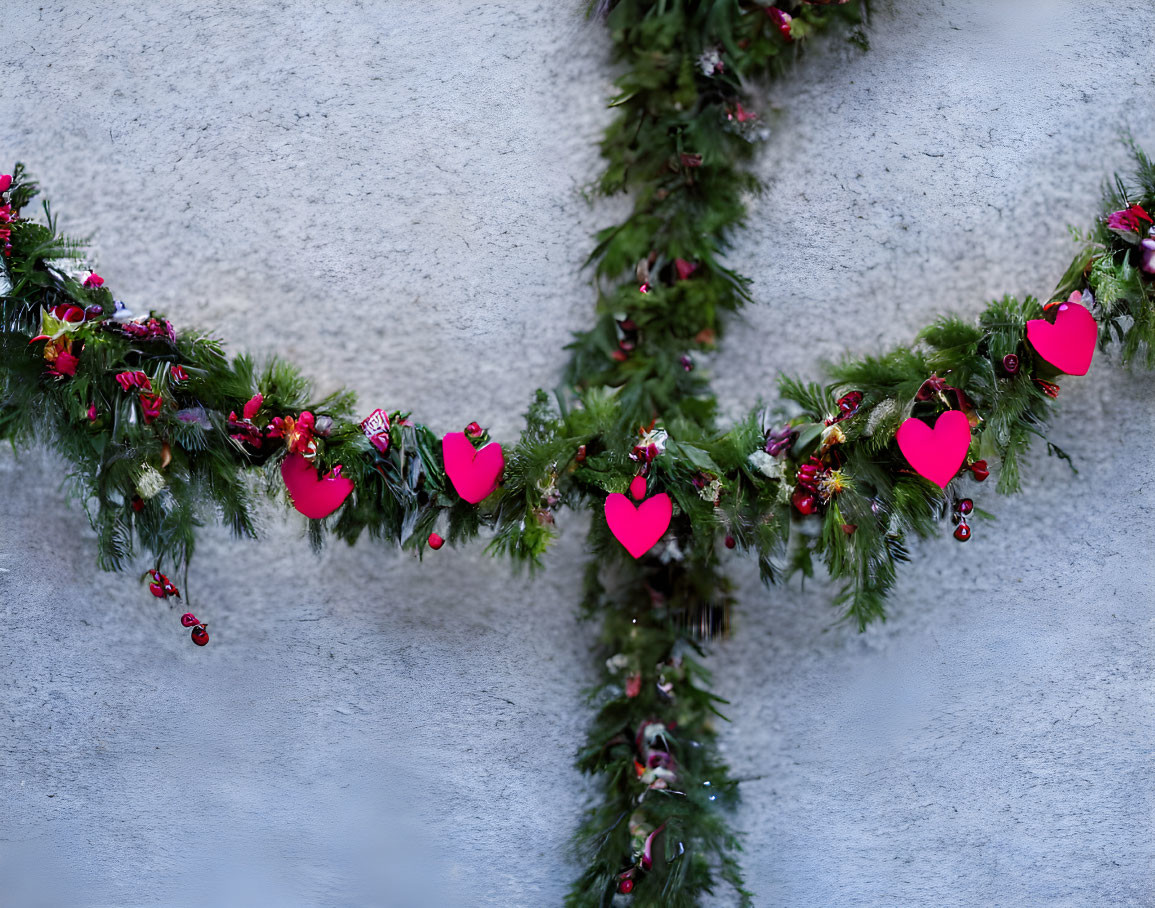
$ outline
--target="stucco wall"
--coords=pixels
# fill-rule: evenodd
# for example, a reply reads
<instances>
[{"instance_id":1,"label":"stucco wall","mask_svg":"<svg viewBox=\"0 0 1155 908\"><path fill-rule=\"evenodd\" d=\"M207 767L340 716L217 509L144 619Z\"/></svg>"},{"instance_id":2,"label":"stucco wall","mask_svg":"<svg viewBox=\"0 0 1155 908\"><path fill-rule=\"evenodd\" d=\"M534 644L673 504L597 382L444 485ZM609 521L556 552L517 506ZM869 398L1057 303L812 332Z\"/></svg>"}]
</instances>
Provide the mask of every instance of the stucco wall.
<instances>
[{"instance_id":1,"label":"stucco wall","mask_svg":"<svg viewBox=\"0 0 1155 908\"><path fill-rule=\"evenodd\" d=\"M575 870L566 846L587 788L569 764L587 719L578 690L593 677L586 647L594 631L573 616L585 518L571 516L545 573L531 581L471 550L443 550L421 563L368 542L311 555L299 521L270 509L259 545L207 529L187 587L195 611L212 623L213 644L200 651L131 575L98 575L84 514L63 502L61 465L39 452L1 452L0 466L0 903L16 905L556 905ZM588 323L593 299L580 263L615 207L583 201L609 89L606 37L568 2L37 3L11 0L0 14L0 159L23 159L41 179L68 229L92 233L99 270L131 307L164 309L177 324L212 327L237 351L280 352L307 367L323 389L351 386L366 406L406 407L446 431L474 418L511 438L534 388L556 383L568 333ZM980 486L980 505L999 514L964 547L948 537L916 548L892 603L890 622L861 635L836 623L826 584L763 591L750 565L736 560L742 604L736 636L715 657L719 690L733 701L723 743L745 787L746 868L759 905L1153 904L1152 702L1155 381L1099 361L1086 378L1065 381L1054 438L1077 459L1079 475L1037 451L1024 495L1009 501ZM1064 228L1094 214L1100 181L1127 159L1116 133L1126 124L1155 151L1155 5L1150 2L981 2L910 0L877 9L867 55L844 47L812 57L765 101L780 107L757 167L769 184L731 258L757 298L708 367L731 415L770 395L777 369L817 376L821 358L906 341L939 310L974 313L994 294L1048 293L1074 250Z\"/></svg>"}]
</instances>

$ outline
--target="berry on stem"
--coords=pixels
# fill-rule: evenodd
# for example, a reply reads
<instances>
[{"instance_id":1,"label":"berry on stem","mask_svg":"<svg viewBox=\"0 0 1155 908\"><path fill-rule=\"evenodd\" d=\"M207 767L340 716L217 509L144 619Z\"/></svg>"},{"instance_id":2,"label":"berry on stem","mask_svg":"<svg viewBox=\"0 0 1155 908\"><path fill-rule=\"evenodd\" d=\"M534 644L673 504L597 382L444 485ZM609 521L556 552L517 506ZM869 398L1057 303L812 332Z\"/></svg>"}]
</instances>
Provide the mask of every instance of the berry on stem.
<instances>
[{"instance_id":1,"label":"berry on stem","mask_svg":"<svg viewBox=\"0 0 1155 908\"><path fill-rule=\"evenodd\" d=\"M204 624L200 624L192 629L191 634L191 638L194 644L204 647L209 641L209 635Z\"/></svg>"},{"instance_id":2,"label":"berry on stem","mask_svg":"<svg viewBox=\"0 0 1155 908\"><path fill-rule=\"evenodd\" d=\"M186 613L181 616L181 622L184 627L194 627L200 623L194 614L190 613Z\"/></svg>"},{"instance_id":3,"label":"berry on stem","mask_svg":"<svg viewBox=\"0 0 1155 908\"><path fill-rule=\"evenodd\" d=\"M428 545L434 550L439 550L444 544L444 540L438 533L431 533L428 538Z\"/></svg>"}]
</instances>

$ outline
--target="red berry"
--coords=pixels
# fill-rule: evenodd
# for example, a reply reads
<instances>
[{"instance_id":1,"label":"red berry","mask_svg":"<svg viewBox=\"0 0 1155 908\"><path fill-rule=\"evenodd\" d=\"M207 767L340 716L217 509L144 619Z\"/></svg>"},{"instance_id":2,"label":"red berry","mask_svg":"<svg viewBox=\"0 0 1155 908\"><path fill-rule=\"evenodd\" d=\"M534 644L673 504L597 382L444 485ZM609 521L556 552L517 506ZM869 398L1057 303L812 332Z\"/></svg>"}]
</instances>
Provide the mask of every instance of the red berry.
<instances>
[{"instance_id":1,"label":"red berry","mask_svg":"<svg viewBox=\"0 0 1155 908\"><path fill-rule=\"evenodd\" d=\"M619 349L612 352L611 354L611 358L618 362L625 362L627 358L627 354L623 351Z\"/></svg>"},{"instance_id":2,"label":"red berry","mask_svg":"<svg viewBox=\"0 0 1155 908\"><path fill-rule=\"evenodd\" d=\"M956 509L959 514L965 515L970 514L973 510L973 502L970 498L959 499L956 505Z\"/></svg>"},{"instance_id":3,"label":"red berry","mask_svg":"<svg viewBox=\"0 0 1155 908\"><path fill-rule=\"evenodd\" d=\"M140 496L134 496L131 502L132 509L136 512L140 512L144 507L144 502Z\"/></svg>"},{"instance_id":4,"label":"red berry","mask_svg":"<svg viewBox=\"0 0 1155 908\"><path fill-rule=\"evenodd\" d=\"M479 437L482 433L482 429L478 423L475 421L469 424L465 429L465 433L471 437Z\"/></svg>"},{"instance_id":5,"label":"red berry","mask_svg":"<svg viewBox=\"0 0 1155 908\"><path fill-rule=\"evenodd\" d=\"M583 463L586 459L587 455L586 446L581 444L575 456L575 460L579 463Z\"/></svg>"},{"instance_id":6,"label":"red berry","mask_svg":"<svg viewBox=\"0 0 1155 908\"><path fill-rule=\"evenodd\" d=\"M989 475L989 471L985 460L974 461L970 466L974 479L979 482L984 481Z\"/></svg>"},{"instance_id":7,"label":"red berry","mask_svg":"<svg viewBox=\"0 0 1155 908\"><path fill-rule=\"evenodd\" d=\"M184 627L192 627L197 625L200 623L194 614L190 613L186 613L180 617L181 622Z\"/></svg>"},{"instance_id":8,"label":"red berry","mask_svg":"<svg viewBox=\"0 0 1155 908\"><path fill-rule=\"evenodd\" d=\"M149 590L156 598L165 598L165 592L162 585L154 582L149 584Z\"/></svg>"},{"instance_id":9,"label":"red berry","mask_svg":"<svg viewBox=\"0 0 1155 908\"><path fill-rule=\"evenodd\" d=\"M622 878L618 884L618 890L620 893L627 894L631 893L635 884L633 878Z\"/></svg>"},{"instance_id":10,"label":"red berry","mask_svg":"<svg viewBox=\"0 0 1155 908\"><path fill-rule=\"evenodd\" d=\"M1013 376L1019 371L1020 361L1017 355L1012 353L1003 357L1002 362L1002 366L1005 373L1009 376Z\"/></svg>"},{"instance_id":11,"label":"red berry","mask_svg":"<svg viewBox=\"0 0 1155 908\"><path fill-rule=\"evenodd\" d=\"M734 549L736 545L736 539L731 535L727 535L724 540L724 544L726 548L730 549Z\"/></svg>"},{"instance_id":12,"label":"red berry","mask_svg":"<svg viewBox=\"0 0 1155 908\"><path fill-rule=\"evenodd\" d=\"M428 538L428 545L434 550L438 550L444 545L444 539L436 533L431 533Z\"/></svg>"},{"instance_id":13,"label":"red berry","mask_svg":"<svg viewBox=\"0 0 1155 908\"><path fill-rule=\"evenodd\" d=\"M199 646L205 646L209 641L209 635L203 625L200 625L192 629L191 638L194 643Z\"/></svg>"},{"instance_id":14,"label":"red berry","mask_svg":"<svg viewBox=\"0 0 1155 908\"><path fill-rule=\"evenodd\" d=\"M810 493L807 489L800 487L795 490L792 496L792 503L799 512L804 515L808 515L814 513L817 508L817 500L816 496Z\"/></svg>"},{"instance_id":15,"label":"red berry","mask_svg":"<svg viewBox=\"0 0 1155 908\"><path fill-rule=\"evenodd\" d=\"M971 531L967 523L965 521L960 523L954 532L954 537L961 542L967 541L971 536Z\"/></svg>"}]
</instances>

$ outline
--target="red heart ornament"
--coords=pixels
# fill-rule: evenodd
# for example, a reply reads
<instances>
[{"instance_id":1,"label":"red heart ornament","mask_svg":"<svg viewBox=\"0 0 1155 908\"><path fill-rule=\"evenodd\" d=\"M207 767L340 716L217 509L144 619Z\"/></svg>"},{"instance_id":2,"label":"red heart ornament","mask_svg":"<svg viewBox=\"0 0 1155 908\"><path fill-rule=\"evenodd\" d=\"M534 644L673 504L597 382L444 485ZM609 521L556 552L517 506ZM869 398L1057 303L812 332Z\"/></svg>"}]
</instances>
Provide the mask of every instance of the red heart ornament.
<instances>
[{"instance_id":1,"label":"red heart ornament","mask_svg":"<svg viewBox=\"0 0 1155 908\"><path fill-rule=\"evenodd\" d=\"M1060 304L1053 324L1044 319L1035 319L1027 321L1026 332L1028 341L1041 358L1063 373L1075 376L1085 375L1089 368L1095 349L1098 333L1098 326L1091 312L1080 303L1069 301Z\"/></svg>"},{"instance_id":2,"label":"red heart ornament","mask_svg":"<svg viewBox=\"0 0 1155 908\"><path fill-rule=\"evenodd\" d=\"M933 429L920 419L912 417L905 420L898 430L896 440L903 455L918 474L944 488L957 473L965 458L970 445L971 427L965 414L955 409L943 413L939 416Z\"/></svg>"},{"instance_id":3,"label":"red heart ornament","mask_svg":"<svg viewBox=\"0 0 1155 908\"><path fill-rule=\"evenodd\" d=\"M333 513L345 500L354 489L353 481L340 475L340 464L322 478L303 454L295 453L286 457L281 466L282 476L294 506L299 512L312 519L321 519Z\"/></svg>"},{"instance_id":4,"label":"red heart ornament","mask_svg":"<svg viewBox=\"0 0 1155 908\"><path fill-rule=\"evenodd\" d=\"M504 468L504 457L500 444L494 443L489 444L479 450L475 449L464 432L455 432L444 435L442 442L445 471L459 495L465 500L477 505L494 491Z\"/></svg>"},{"instance_id":5,"label":"red heart ornament","mask_svg":"<svg viewBox=\"0 0 1155 908\"><path fill-rule=\"evenodd\" d=\"M667 493L660 493L646 500L636 507L625 494L613 493L606 498L604 509L607 523L612 533L635 559L639 558L653 547L667 530L672 519L672 502Z\"/></svg>"}]
</instances>

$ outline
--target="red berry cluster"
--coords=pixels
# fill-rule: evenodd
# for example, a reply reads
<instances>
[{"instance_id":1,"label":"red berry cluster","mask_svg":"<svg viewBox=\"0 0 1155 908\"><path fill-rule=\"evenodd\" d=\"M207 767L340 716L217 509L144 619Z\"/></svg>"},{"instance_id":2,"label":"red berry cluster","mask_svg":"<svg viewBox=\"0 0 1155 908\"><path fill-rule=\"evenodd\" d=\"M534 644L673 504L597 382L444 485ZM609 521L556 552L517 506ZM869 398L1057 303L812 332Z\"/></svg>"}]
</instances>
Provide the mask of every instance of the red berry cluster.
<instances>
[{"instance_id":1,"label":"red berry cluster","mask_svg":"<svg viewBox=\"0 0 1155 908\"><path fill-rule=\"evenodd\" d=\"M180 593L178 588L171 582L167 576L155 569L152 569L147 572L153 581L149 584L149 590L155 597L165 599L172 596L180 599Z\"/></svg>"},{"instance_id":2,"label":"red berry cluster","mask_svg":"<svg viewBox=\"0 0 1155 908\"><path fill-rule=\"evenodd\" d=\"M181 622L184 627L192 628L191 633L191 638L194 643L199 646L205 646L209 641L209 636L206 629L207 624L198 620L194 614L190 613L185 613L181 618Z\"/></svg>"},{"instance_id":3,"label":"red berry cluster","mask_svg":"<svg viewBox=\"0 0 1155 908\"><path fill-rule=\"evenodd\" d=\"M813 513L817 510L819 503L819 483L829 469L817 458L811 457L809 461L798 468L796 479L797 484L791 499L794 506L801 514L808 515Z\"/></svg>"},{"instance_id":4,"label":"red berry cluster","mask_svg":"<svg viewBox=\"0 0 1155 908\"><path fill-rule=\"evenodd\" d=\"M102 323L104 329L135 339L146 340L166 339L171 342L175 342L175 329L169 321L151 317L146 320L139 322L130 321L126 322L119 322L112 320L108 320Z\"/></svg>"},{"instance_id":5,"label":"red berry cluster","mask_svg":"<svg viewBox=\"0 0 1155 908\"><path fill-rule=\"evenodd\" d=\"M973 503L971 499L967 498L956 500L954 507L954 512L952 516L952 521L957 525L953 535L959 541L964 542L970 539L971 535L971 530L967 521L967 516L971 514L973 510Z\"/></svg>"}]
</instances>

